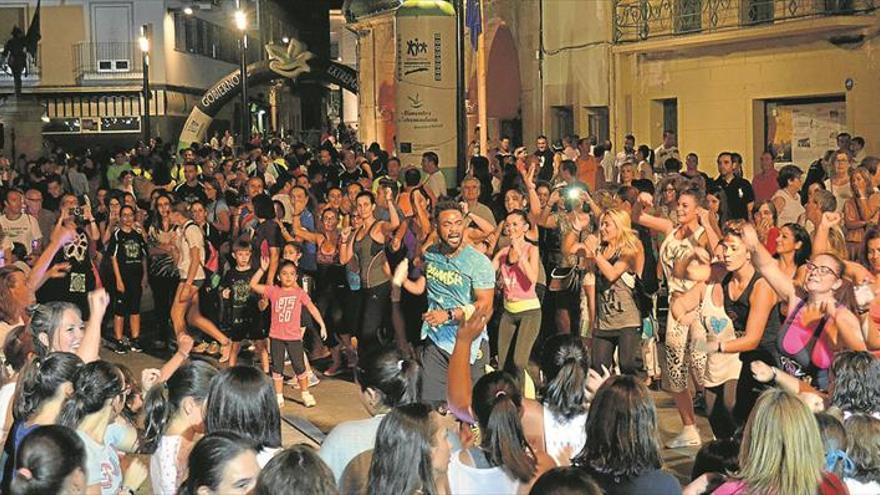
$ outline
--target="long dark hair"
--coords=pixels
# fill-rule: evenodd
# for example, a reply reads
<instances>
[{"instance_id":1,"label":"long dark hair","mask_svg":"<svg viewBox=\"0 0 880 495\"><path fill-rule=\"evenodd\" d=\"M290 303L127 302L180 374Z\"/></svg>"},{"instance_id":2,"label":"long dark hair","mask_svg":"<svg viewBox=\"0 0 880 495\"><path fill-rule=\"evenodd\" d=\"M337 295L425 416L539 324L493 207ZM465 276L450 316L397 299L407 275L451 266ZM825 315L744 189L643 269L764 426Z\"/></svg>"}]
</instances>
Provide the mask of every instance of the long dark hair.
<instances>
[{"instance_id":1,"label":"long dark hair","mask_svg":"<svg viewBox=\"0 0 880 495\"><path fill-rule=\"evenodd\" d=\"M584 448L573 460L574 464L591 472L612 477L621 480L630 479L662 466L657 436L657 413L653 402L645 386L635 376L619 375L609 379L601 386L592 402L586 424L586 440Z\"/></svg>"},{"instance_id":2,"label":"long dark hair","mask_svg":"<svg viewBox=\"0 0 880 495\"><path fill-rule=\"evenodd\" d=\"M809 259L812 254L812 241L810 236L804 227L796 223L787 223L781 227L786 228L792 232L795 243L801 242L801 247L796 249L794 256L795 265L799 267L803 265Z\"/></svg>"},{"instance_id":3,"label":"long dark hair","mask_svg":"<svg viewBox=\"0 0 880 495\"><path fill-rule=\"evenodd\" d=\"M230 431L218 431L209 433L197 442L189 456L188 465L188 477L181 486L178 493L182 495L195 495L200 487L207 487L212 491L217 491L229 462L248 450L257 450L251 440L244 436Z\"/></svg>"},{"instance_id":4,"label":"long dark hair","mask_svg":"<svg viewBox=\"0 0 880 495\"><path fill-rule=\"evenodd\" d=\"M417 401L420 392L421 378L421 367L416 361L405 358L401 352L396 349L384 349L371 352L360 358L355 373L356 382L360 385L362 392L371 389L378 394L382 405L391 408Z\"/></svg>"},{"instance_id":5,"label":"long dark hair","mask_svg":"<svg viewBox=\"0 0 880 495\"><path fill-rule=\"evenodd\" d=\"M24 366L21 372L13 401L13 416L16 421L25 421L38 411L44 402L54 397L58 390L64 383L73 382L79 368L83 366L83 361L73 353L55 352L43 357L36 357Z\"/></svg>"},{"instance_id":6,"label":"long dark hair","mask_svg":"<svg viewBox=\"0 0 880 495\"><path fill-rule=\"evenodd\" d=\"M65 403L60 413L58 423L75 429L85 416L98 412L105 406L106 402L120 395L123 390L123 380L121 372L115 365L108 362L99 360L85 364L77 370L73 383L74 393Z\"/></svg>"},{"instance_id":7,"label":"long dark hair","mask_svg":"<svg viewBox=\"0 0 880 495\"><path fill-rule=\"evenodd\" d=\"M159 440L164 433L168 423L180 409L183 398L190 397L199 402L203 402L207 396L211 381L217 373L216 368L204 361L191 361L182 366L164 383L155 385L147 394L144 405L145 417L145 429L141 452L147 454L153 454L158 446Z\"/></svg>"},{"instance_id":8,"label":"long dark hair","mask_svg":"<svg viewBox=\"0 0 880 495\"><path fill-rule=\"evenodd\" d=\"M62 493L65 482L69 475L78 469L85 473L86 455L84 443L76 433L69 428L58 425L44 425L36 428L25 437L16 453L14 469L9 487L11 495L35 495L49 493Z\"/></svg>"},{"instance_id":9,"label":"long dark hair","mask_svg":"<svg viewBox=\"0 0 880 495\"><path fill-rule=\"evenodd\" d=\"M473 389L473 410L477 418L482 435L481 447L493 465L502 467L511 476L523 482L531 480L536 471L536 461L534 452L527 441L521 424L520 413L522 405L522 397L513 377L505 372L495 371L484 376L478 380Z\"/></svg>"},{"instance_id":10,"label":"long dark hair","mask_svg":"<svg viewBox=\"0 0 880 495\"><path fill-rule=\"evenodd\" d=\"M29 355L34 352L33 347L32 338L24 325L20 325L11 329L7 335L3 345L3 354L0 358L0 385L5 385L14 380L14 374L20 372L27 363ZM12 373L10 374L7 368L11 368Z\"/></svg>"},{"instance_id":11,"label":"long dark hair","mask_svg":"<svg viewBox=\"0 0 880 495\"><path fill-rule=\"evenodd\" d=\"M580 337L567 335L557 335L548 340L544 349L541 362L541 369L545 383L544 399L543 403L546 408L568 420L585 413L587 409L587 402L586 383L590 365L589 355Z\"/></svg>"},{"instance_id":12,"label":"long dark hair","mask_svg":"<svg viewBox=\"0 0 880 495\"><path fill-rule=\"evenodd\" d=\"M280 413L272 383L264 373L252 367L242 366L235 366L222 371L212 379L205 403L205 428L207 433L225 430L237 432L253 441L257 450L281 447L281 436Z\"/></svg>"},{"instance_id":13,"label":"long dark hair","mask_svg":"<svg viewBox=\"0 0 880 495\"><path fill-rule=\"evenodd\" d=\"M299 493L313 495L338 495L338 491L333 473L327 465L318 455L314 448L306 444L298 444L274 456L265 466L260 473L255 490L256 495L273 495L281 493Z\"/></svg>"},{"instance_id":14,"label":"long dark hair","mask_svg":"<svg viewBox=\"0 0 880 495\"><path fill-rule=\"evenodd\" d=\"M432 442L435 430L430 414L432 410L430 406L420 403L412 403L395 408L383 418L378 429L370 469L368 494L406 494L419 493L430 495L437 493L434 483L432 468Z\"/></svg>"}]
</instances>

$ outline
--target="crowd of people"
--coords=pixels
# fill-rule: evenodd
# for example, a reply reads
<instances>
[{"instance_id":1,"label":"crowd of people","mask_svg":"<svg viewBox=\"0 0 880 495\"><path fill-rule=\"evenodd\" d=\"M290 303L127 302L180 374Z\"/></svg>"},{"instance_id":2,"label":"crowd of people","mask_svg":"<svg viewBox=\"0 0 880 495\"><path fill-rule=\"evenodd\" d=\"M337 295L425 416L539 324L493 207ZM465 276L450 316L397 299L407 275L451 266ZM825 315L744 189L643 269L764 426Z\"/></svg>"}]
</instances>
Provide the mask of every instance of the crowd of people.
<instances>
[{"instance_id":1,"label":"crowd of people","mask_svg":"<svg viewBox=\"0 0 880 495\"><path fill-rule=\"evenodd\" d=\"M0 432L3 493L133 494L147 483L155 494L392 494L880 494L880 286L880 158L864 156L865 140L842 133L836 147L807 167L779 163L772 150L762 154L751 181L743 176L743 156L721 151L714 179L693 152L683 158L669 130L656 150L627 135L618 153L611 142L566 135L556 147L541 135L533 152L504 138L485 156L472 156L461 179L430 150L415 164L403 162L379 146L340 145L328 134L317 147L265 135L237 145L231 134L178 150L156 138L127 149L52 150L40 159L0 157L3 211L0 217ZM324 379L352 376L370 418L337 424L319 448L281 445L281 412L287 401L321 409L310 390ZM699 448L688 484L663 469L662 449ZM163 367L136 374L102 356L146 352L167 357ZM671 397L683 426L676 436L661 441L655 397ZM698 431L697 414L706 415L711 433Z\"/></svg>"}]
</instances>

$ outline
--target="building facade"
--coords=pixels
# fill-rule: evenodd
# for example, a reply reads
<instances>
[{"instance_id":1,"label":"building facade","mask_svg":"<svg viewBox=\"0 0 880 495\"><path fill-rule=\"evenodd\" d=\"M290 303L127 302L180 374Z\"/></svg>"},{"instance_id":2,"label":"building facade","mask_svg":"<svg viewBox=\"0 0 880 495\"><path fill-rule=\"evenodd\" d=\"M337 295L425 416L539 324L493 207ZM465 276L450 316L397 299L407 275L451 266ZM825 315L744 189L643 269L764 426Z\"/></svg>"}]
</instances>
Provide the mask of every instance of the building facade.
<instances>
[{"instance_id":1,"label":"building facade","mask_svg":"<svg viewBox=\"0 0 880 495\"><path fill-rule=\"evenodd\" d=\"M610 22L613 29L612 128L616 143L622 143L624 134L633 133L639 143L660 144L664 128L677 131L680 150L699 154L702 169L715 174L715 156L722 150L737 151L745 157L745 174L749 177L762 152L769 149L778 163L794 163L804 168L834 146L836 133L844 131L866 138L868 154L880 152L880 77L876 76L880 62L878 34L880 19L872 0L732 0L726 3L707 0L616 0Z\"/></svg>"},{"instance_id":2,"label":"building facade","mask_svg":"<svg viewBox=\"0 0 880 495\"><path fill-rule=\"evenodd\" d=\"M142 132L144 109L143 86L143 58L138 42L142 25L151 26L149 75L151 96L149 104L151 135L175 142L190 111L206 89L239 66L241 35L234 23L235 0L69 0L42 2L39 51L24 80L23 94L35 96L45 107L48 120L43 136L56 143L97 141L132 144ZM309 125L320 126L321 122L304 121L299 94L292 86L279 85L250 88L250 109L254 130L274 130L297 134ZM266 56L262 46L271 41L282 43L283 38L303 36L302 30L294 20L289 3L279 0L243 0L242 5L249 19L247 60L252 63ZM0 28L9 32L16 25L26 30L36 7L36 0L0 0ZM221 132L225 129L239 130L241 104L237 101L228 105L214 121L213 128ZM0 78L0 95L12 93L12 77L4 74ZM312 90L311 105L320 107L325 89ZM327 18L328 2L315 2L322 12ZM306 108L306 113L320 116L320 110ZM328 48L310 45L308 49L320 52Z\"/></svg>"}]
</instances>

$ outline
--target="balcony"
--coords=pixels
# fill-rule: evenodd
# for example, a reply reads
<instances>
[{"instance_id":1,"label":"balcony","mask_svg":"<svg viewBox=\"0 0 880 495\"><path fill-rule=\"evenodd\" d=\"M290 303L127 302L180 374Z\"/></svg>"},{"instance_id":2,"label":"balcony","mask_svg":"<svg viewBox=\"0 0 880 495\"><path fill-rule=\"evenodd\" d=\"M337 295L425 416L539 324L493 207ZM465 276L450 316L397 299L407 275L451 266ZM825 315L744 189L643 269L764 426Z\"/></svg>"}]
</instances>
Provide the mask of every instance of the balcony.
<instances>
[{"instance_id":1,"label":"balcony","mask_svg":"<svg viewBox=\"0 0 880 495\"><path fill-rule=\"evenodd\" d=\"M702 41L711 44L735 42L746 38L759 43L771 38L814 35L856 34L858 30L871 27L877 19L871 15L880 4L880 0L614 0L613 37L617 52L651 51L650 46L641 48L626 48L627 44L654 45L660 51L680 48L686 44Z\"/></svg>"},{"instance_id":2,"label":"balcony","mask_svg":"<svg viewBox=\"0 0 880 495\"><path fill-rule=\"evenodd\" d=\"M80 42L73 46L75 80L80 84L134 81L139 80L143 77L142 55L136 43L126 42Z\"/></svg>"}]
</instances>

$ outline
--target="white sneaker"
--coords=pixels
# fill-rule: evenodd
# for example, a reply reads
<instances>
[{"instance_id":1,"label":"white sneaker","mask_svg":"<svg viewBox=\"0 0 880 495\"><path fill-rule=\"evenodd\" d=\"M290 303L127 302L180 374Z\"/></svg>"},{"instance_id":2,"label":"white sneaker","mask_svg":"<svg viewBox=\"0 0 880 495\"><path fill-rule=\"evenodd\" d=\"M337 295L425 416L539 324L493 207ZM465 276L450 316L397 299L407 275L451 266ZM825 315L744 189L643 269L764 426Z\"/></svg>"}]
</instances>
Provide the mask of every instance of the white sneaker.
<instances>
[{"instance_id":1,"label":"white sneaker","mask_svg":"<svg viewBox=\"0 0 880 495\"><path fill-rule=\"evenodd\" d=\"M305 407L310 408L314 407L317 405L316 401L310 392L306 391L301 392L301 397Z\"/></svg>"},{"instance_id":2,"label":"white sneaker","mask_svg":"<svg viewBox=\"0 0 880 495\"><path fill-rule=\"evenodd\" d=\"M279 393L277 394L276 395L276 400L279 407L279 409L283 409L285 403L285 399L283 393Z\"/></svg>"},{"instance_id":3,"label":"white sneaker","mask_svg":"<svg viewBox=\"0 0 880 495\"><path fill-rule=\"evenodd\" d=\"M392 284L396 287L401 287L405 280L408 274L409 264L408 259L404 258L398 265L395 269L392 280Z\"/></svg>"},{"instance_id":4,"label":"white sneaker","mask_svg":"<svg viewBox=\"0 0 880 495\"><path fill-rule=\"evenodd\" d=\"M699 433L695 426L686 426L678 436L677 436L665 444L667 448L673 449L699 446L702 442Z\"/></svg>"}]
</instances>

